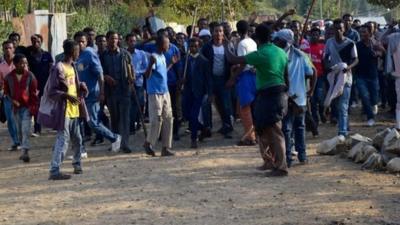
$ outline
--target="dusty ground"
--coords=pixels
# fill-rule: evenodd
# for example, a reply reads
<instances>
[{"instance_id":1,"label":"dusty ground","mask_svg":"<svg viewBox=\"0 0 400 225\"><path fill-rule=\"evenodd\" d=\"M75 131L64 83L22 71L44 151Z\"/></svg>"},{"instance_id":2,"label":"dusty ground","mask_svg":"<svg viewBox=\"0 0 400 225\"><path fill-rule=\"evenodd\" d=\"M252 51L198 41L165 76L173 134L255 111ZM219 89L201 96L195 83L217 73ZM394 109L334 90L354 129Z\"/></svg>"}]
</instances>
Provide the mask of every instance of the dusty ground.
<instances>
[{"instance_id":1,"label":"dusty ground","mask_svg":"<svg viewBox=\"0 0 400 225\"><path fill-rule=\"evenodd\" d=\"M336 128L328 124L321 127L321 137L315 139L307 135L310 164L305 166L294 166L290 171L290 176L286 178L266 178L262 172L257 172L254 168L262 163L256 147L242 148L234 147L235 140L223 140L221 136L216 135L202 144L198 152L187 149L189 143L187 135L181 142L175 143L177 158L149 158L144 155L140 146L143 141L142 133L131 138L131 142L137 151L132 154L113 154L106 152L107 145L88 149L90 159L84 160L84 174L75 176L69 181L48 181L48 169L51 147L54 141L54 133L46 132L42 137L32 139L33 147L31 164L22 164L18 159L19 153L5 150L9 145L9 139L4 125L1 126L0 177L0 224L68 224L123 224L162 224L218 225L299 224L303 225L316 224L366 224L377 225L400 224L400 176L382 173L361 171L360 166L347 160L332 156L318 156L315 152L316 144L336 133ZM381 123L375 128L364 128L358 119L351 124L353 132L369 135L390 123ZM63 168L67 172L72 172L70 161L66 161ZM240 125L237 123L235 137L239 136Z\"/></svg>"}]
</instances>

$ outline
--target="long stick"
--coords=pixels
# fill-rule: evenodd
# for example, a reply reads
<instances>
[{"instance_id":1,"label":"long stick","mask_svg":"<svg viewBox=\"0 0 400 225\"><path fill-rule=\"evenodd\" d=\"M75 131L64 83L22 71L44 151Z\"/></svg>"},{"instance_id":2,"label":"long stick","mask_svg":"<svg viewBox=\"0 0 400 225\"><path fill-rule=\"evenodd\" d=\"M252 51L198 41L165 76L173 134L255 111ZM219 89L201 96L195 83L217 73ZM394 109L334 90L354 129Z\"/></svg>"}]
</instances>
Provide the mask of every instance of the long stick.
<instances>
[{"instance_id":1,"label":"long stick","mask_svg":"<svg viewBox=\"0 0 400 225\"><path fill-rule=\"evenodd\" d=\"M147 130L145 125L144 118L141 108L138 97L136 91L135 87L133 84L132 90L134 97L134 99L138 108L139 114L139 118L143 128L145 138L147 138Z\"/></svg>"},{"instance_id":2,"label":"long stick","mask_svg":"<svg viewBox=\"0 0 400 225\"><path fill-rule=\"evenodd\" d=\"M301 43L303 40L303 38L307 28L307 26L309 19L310 16L316 1L317 0L313 0L308 12L303 28L300 39L300 41L299 45L301 45Z\"/></svg>"},{"instance_id":3,"label":"long stick","mask_svg":"<svg viewBox=\"0 0 400 225\"><path fill-rule=\"evenodd\" d=\"M190 47L188 45L186 52L185 64L184 69L182 80L184 81L186 77L187 70L189 57L189 51ZM196 5L193 16L192 27L191 31L189 35L189 39L191 39L193 36L195 27L195 23L197 15L197 9L198 9ZM183 89L183 84L182 87Z\"/></svg>"}]
</instances>

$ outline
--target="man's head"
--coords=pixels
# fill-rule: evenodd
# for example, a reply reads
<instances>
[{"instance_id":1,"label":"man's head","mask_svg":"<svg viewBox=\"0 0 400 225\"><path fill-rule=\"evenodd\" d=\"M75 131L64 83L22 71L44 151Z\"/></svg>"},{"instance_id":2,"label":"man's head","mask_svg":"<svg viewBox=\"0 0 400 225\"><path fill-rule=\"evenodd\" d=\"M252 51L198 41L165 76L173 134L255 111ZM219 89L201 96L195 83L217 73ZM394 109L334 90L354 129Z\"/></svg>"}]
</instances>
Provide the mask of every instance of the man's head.
<instances>
[{"instance_id":1,"label":"man's head","mask_svg":"<svg viewBox=\"0 0 400 225\"><path fill-rule=\"evenodd\" d=\"M120 47L118 45L119 43L119 36L117 32L113 31L108 31L106 35L107 41L107 46L109 50L116 50Z\"/></svg>"},{"instance_id":2,"label":"man's head","mask_svg":"<svg viewBox=\"0 0 400 225\"><path fill-rule=\"evenodd\" d=\"M350 14L347 14L343 15L342 19L344 23L345 29L348 30L352 27L353 20L353 16Z\"/></svg>"},{"instance_id":3,"label":"man's head","mask_svg":"<svg viewBox=\"0 0 400 225\"><path fill-rule=\"evenodd\" d=\"M70 58L74 61L79 58L80 47L78 43L73 40L69 39L66 39L63 44L64 54L64 58Z\"/></svg>"},{"instance_id":4,"label":"man's head","mask_svg":"<svg viewBox=\"0 0 400 225\"><path fill-rule=\"evenodd\" d=\"M191 54L197 54L199 52L200 44L201 43L200 39L196 38L192 38L191 40L190 38L189 45L189 49Z\"/></svg>"},{"instance_id":5,"label":"man's head","mask_svg":"<svg viewBox=\"0 0 400 225\"><path fill-rule=\"evenodd\" d=\"M255 34L256 40L260 43L258 44L262 44L269 43L271 40L271 36L272 32L271 27L263 23L264 24L261 24L256 27Z\"/></svg>"},{"instance_id":6,"label":"man's head","mask_svg":"<svg viewBox=\"0 0 400 225\"><path fill-rule=\"evenodd\" d=\"M96 34L95 30L91 27L87 27L83 29L83 33L84 31L87 35L87 38L88 46L93 46L94 44L95 39L96 35Z\"/></svg>"},{"instance_id":7,"label":"man's head","mask_svg":"<svg viewBox=\"0 0 400 225\"><path fill-rule=\"evenodd\" d=\"M213 35L213 41L216 42L222 42L224 39L224 28L222 24L217 24L219 25L215 25L214 28L212 35Z\"/></svg>"},{"instance_id":8,"label":"man's head","mask_svg":"<svg viewBox=\"0 0 400 225\"><path fill-rule=\"evenodd\" d=\"M31 36L31 40L32 46L33 48L39 50L37 49L41 49L41 46L43 41L43 37L39 34L35 34Z\"/></svg>"},{"instance_id":9,"label":"man's head","mask_svg":"<svg viewBox=\"0 0 400 225\"><path fill-rule=\"evenodd\" d=\"M285 49L290 46L294 43L294 34L292 30L288 29L283 29L275 33L274 42L274 44L283 49Z\"/></svg>"},{"instance_id":10,"label":"man's head","mask_svg":"<svg viewBox=\"0 0 400 225\"><path fill-rule=\"evenodd\" d=\"M315 27L311 29L310 33L311 37L310 35L311 39L310 38L311 42L312 43L317 43L320 39L321 34L321 30L317 27Z\"/></svg>"},{"instance_id":11,"label":"man's head","mask_svg":"<svg viewBox=\"0 0 400 225\"><path fill-rule=\"evenodd\" d=\"M168 38L169 35L167 30L162 28L157 31L157 36L167 36Z\"/></svg>"},{"instance_id":12,"label":"man's head","mask_svg":"<svg viewBox=\"0 0 400 225\"><path fill-rule=\"evenodd\" d=\"M340 19L337 19L333 21L333 28L335 33L335 37L338 39L342 39L345 31L345 23L344 21Z\"/></svg>"},{"instance_id":13,"label":"man's head","mask_svg":"<svg viewBox=\"0 0 400 225\"><path fill-rule=\"evenodd\" d=\"M137 39L135 35L131 33L127 34L125 37L125 41L129 49L135 49L135 47L137 43Z\"/></svg>"},{"instance_id":14,"label":"man's head","mask_svg":"<svg viewBox=\"0 0 400 225\"><path fill-rule=\"evenodd\" d=\"M107 46L107 40L105 35L97 35L96 38L96 44L98 48L99 52L102 52L106 50Z\"/></svg>"},{"instance_id":15,"label":"man's head","mask_svg":"<svg viewBox=\"0 0 400 225\"><path fill-rule=\"evenodd\" d=\"M243 36L247 35L249 30L249 26L248 22L244 20L239 20L241 21L238 21L236 25L237 31L239 34L239 35L243 37Z\"/></svg>"},{"instance_id":16,"label":"man's head","mask_svg":"<svg viewBox=\"0 0 400 225\"><path fill-rule=\"evenodd\" d=\"M175 32L172 27L166 27L166 29L165 29L167 33L170 40L175 40L176 33Z\"/></svg>"},{"instance_id":17,"label":"man's head","mask_svg":"<svg viewBox=\"0 0 400 225\"><path fill-rule=\"evenodd\" d=\"M374 21L368 21L366 25L368 26L371 32L371 34L375 34L377 31L377 23Z\"/></svg>"},{"instance_id":18,"label":"man's head","mask_svg":"<svg viewBox=\"0 0 400 225\"><path fill-rule=\"evenodd\" d=\"M197 25L200 32L202 29L208 29L208 20L205 18L200 18L197 23Z\"/></svg>"},{"instance_id":19,"label":"man's head","mask_svg":"<svg viewBox=\"0 0 400 225\"><path fill-rule=\"evenodd\" d=\"M232 28L230 24L228 22L224 22L222 23L224 35L229 38L230 37L232 32Z\"/></svg>"},{"instance_id":20,"label":"man's head","mask_svg":"<svg viewBox=\"0 0 400 225\"><path fill-rule=\"evenodd\" d=\"M21 73L28 68L28 62L26 56L22 54L16 54L13 59L13 63L15 67L17 73Z\"/></svg>"},{"instance_id":21,"label":"man's head","mask_svg":"<svg viewBox=\"0 0 400 225\"><path fill-rule=\"evenodd\" d=\"M162 36L157 36L156 40L156 44L158 51L162 53L166 52L169 48L169 46L170 42L168 36L164 35L160 35Z\"/></svg>"},{"instance_id":22,"label":"man's head","mask_svg":"<svg viewBox=\"0 0 400 225\"><path fill-rule=\"evenodd\" d=\"M296 36L300 35L301 31L301 28L302 26L300 22L301 21L293 20L290 25L290 28L293 32L295 36Z\"/></svg>"},{"instance_id":23,"label":"man's head","mask_svg":"<svg viewBox=\"0 0 400 225\"><path fill-rule=\"evenodd\" d=\"M2 42L3 55L4 53L5 58L10 58L10 57L12 58L15 52L15 47L13 41L9 40Z\"/></svg>"},{"instance_id":24,"label":"man's head","mask_svg":"<svg viewBox=\"0 0 400 225\"><path fill-rule=\"evenodd\" d=\"M80 51L83 51L88 45L88 36L86 32L78 31L80 32L75 33L74 36L74 41L78 43L80 48Z\"/></svg>"},{"instance_id":25,"label":"man's head","mask_svg":"<svg viewBox=\"0 0 400 225\"><path fill-rule=\"evenodd\" d=\"M185 44L186 39L186 35L184 33L180 32L178 33L177 33L176 37L176 41L177 45L183 47Z\"/></svg>"},{"instance_id":26,"label":"man's head","mask_svg":"<svg viewBox=\"0 0 400 225\"><path fill-rule=\"evenodd\" d=\"M17 47L19 45L21 37L20 34L16 33L17 32L13 32L8 36L8 40L11 40L13 42L15 47Z\"/></svg>"},{"instance_id":27,"label":"man's head","mask_svg":"<svg viewBox=\"0 0 400 225\"><path fill-rule=\"evenodd\" d=\"M360 36L361 40L366 41L370 39L371 37L371 30L369 26L367 25L362 25L359 30L360 34Z\"/></svg>"}]
</instances>

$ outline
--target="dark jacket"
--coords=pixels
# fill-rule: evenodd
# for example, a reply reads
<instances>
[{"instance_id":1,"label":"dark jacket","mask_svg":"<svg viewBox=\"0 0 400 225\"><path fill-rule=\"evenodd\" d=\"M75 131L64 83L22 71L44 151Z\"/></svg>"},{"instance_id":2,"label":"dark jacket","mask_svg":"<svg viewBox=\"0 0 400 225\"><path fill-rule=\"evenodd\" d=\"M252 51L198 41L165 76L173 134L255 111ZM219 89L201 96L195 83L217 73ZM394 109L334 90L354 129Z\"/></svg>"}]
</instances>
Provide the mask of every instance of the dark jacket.
<instances>
[{"instance_id":1,"label":"dark jacket","mask_svg":"<svg viewBox=\"0 0 400 225\"><path fill-rule=\"evenodd\" d=\"M201 52L206 59L209 60L210 67L210 71L212 74L212 70L214 61L214 52L213 48L212 39L211 41L207 43L202 47ZM225 68L224 75L225 81L228 81L230 77L230 66L225 54L225 65L224 70Z\"/></svg>"},{"instance_id":2,"label":"dark jacket","mask_svg":"<svg viewBox=\"0 0 400 225\"><path fill-rule=\"evenodd\" d=\"M190 55L188 64L184 93L192 92L196 98L200 98L205 95L211 95L212 88L212 84L211 73L212 73L209 61L201 54L199 54L198 57L194 58Z\"/></svg>"}]
</instances>

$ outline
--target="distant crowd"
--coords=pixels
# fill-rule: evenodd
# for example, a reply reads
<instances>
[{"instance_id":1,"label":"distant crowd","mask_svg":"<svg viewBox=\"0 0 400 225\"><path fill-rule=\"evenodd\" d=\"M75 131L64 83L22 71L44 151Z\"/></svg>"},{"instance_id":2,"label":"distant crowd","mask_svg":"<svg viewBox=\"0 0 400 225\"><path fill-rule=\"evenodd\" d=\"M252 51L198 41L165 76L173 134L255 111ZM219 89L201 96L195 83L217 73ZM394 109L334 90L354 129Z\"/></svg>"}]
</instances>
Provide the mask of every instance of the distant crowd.
<instances>
[{"instance_id":1,"label":"distant crowd","mask_svg":"<svg viewBox=\"0 0 400 225\"><path fill-rule=\"evenodd\" d=\"M172 149L173 141L179 141L183 132L190 133L191 143L189 148L198 148L202 141L214 135L213 124L222 124L215 132L227 139L231 139L235 121L240 121L243 127L243 133L237 142L237 146L259 146L264 163L258 170L270 170L266 176L286 176L297 155L298 163L303 165L308 163L306 151L306 130L318 137L318 124L329 122L337 125L338 135L344 139L349 133L349 113L360 104L367 126L375 126L377 111L388 109L396 118L396 128L400 130L400 33L396 22L384 27L373 21L362 24L348 13L339 19L305 23L295 20L287 20L296 10L290 10L275 21L266 21L259 24L243 20L237 21L235 32L228 22L211 22L204 18L199 19L196 26L188 26L186 33L177 33L170 27L162 28L155 31L150 22L124 36L115 31L99 34L89 27L74 34L73 39L64 40L63 52L54 58L42 48L43 38L39 33L31 36L31 47L20 46L21 36L13 32L2 45L4 55L0 62L1 120L6 121L12 144L10 151L22 151L20 158L23 162L29 162L30 137L40 137L43 126L57 131L55 143L53 148L49 180L71 179L71 175L63 173L60 168L70 144L73 150L72 161L75 175L83 173L80 159L89 157L84 144L89 142L93 146L102 144L106 140L111 143L109 151L127 153L134 151L130 146L129 137L142 128L146 138L143 143L145 153L154 157L156 143L161 140L161 156L174 156ZM219 116L218 123L213 122L213 104Z\"/></svg>"}]
</instances>

